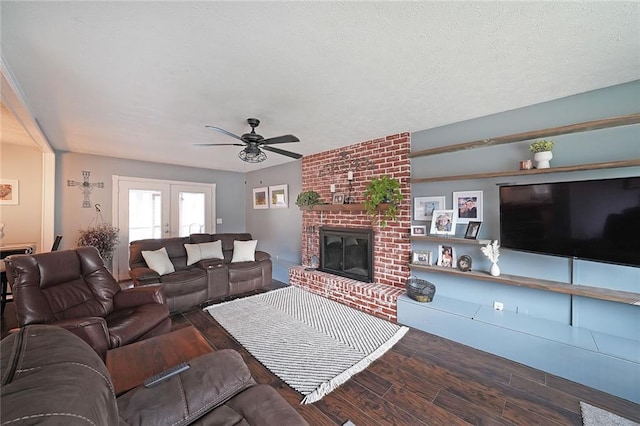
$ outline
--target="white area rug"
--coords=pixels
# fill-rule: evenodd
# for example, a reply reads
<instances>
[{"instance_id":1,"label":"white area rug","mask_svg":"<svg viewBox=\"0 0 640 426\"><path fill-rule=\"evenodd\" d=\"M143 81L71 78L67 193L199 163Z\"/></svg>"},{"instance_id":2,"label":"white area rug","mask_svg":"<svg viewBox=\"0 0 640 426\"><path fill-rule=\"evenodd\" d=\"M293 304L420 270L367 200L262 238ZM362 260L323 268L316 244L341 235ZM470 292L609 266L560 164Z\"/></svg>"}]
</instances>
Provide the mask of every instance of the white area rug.
<instances>
[{"instance_id":1,"label":"white area rug","mask_svg":"<svg viewBox=\"0 0 640 426\"><path fill-rule=\"evenodd\" d=\"M397 325L298 288L291 286L269 292L216 305L205 308L228 332L268 369L304 396L302 403L312 403L320 399L366 367L389 349L408 331L407 327Z\"/></svg>"},{"instance_id":2,"label":"white area rug","mask_svg":"<svg viewBox=\"0 0 640 426\"><path fill-rule=\"evenodd\" d=\"M621 417L617 415L583 402L580 402L584 426L638 426L639 424L630 420Z\"/></svg>"}]
</instances>

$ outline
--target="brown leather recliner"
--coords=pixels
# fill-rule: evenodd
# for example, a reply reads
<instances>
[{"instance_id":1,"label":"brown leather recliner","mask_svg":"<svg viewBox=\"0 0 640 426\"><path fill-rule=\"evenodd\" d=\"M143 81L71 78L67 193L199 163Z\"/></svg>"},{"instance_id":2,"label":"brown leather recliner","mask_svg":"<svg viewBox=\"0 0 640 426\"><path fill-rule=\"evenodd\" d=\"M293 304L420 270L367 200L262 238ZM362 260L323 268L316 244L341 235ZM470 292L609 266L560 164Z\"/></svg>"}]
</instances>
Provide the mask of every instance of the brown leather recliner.
<instances>
[{"instance_id":1,"label":"brown leather recliner","mask_svg":"<svg viewBox=\"0 0 640 426\"><path fill-rule=\"evenodd\" d=\"M8 280L12 288L18 323L21 327L31 324L50 324L65 328L82 338L104 359L107 350L168 332L172 326L163 286L147 286L122 290L115 279L105 267L102 259L95 247L81 247L76 249L30 255L14 255L5 259Z\"/></svg>"},{"instance_id":2,"label":"brown leather recliner","mask_svg":"<svg viewBox=\"0 0 640 426\"><path fill-rule=\"evenodd\" d=\"M46 325L29 325L6 337L0 344L0 422L4 425L27 425L40 424L73 426L78 425L123 426L130 425L177 426L196 425L309 426L299 413L270 385L256 383L239 353L229 349L209 353L189 361L191 369L149 388L139 386L115 398L110 375L104 363L81 339L58 327Z\"/></svg>"}]
</instances>

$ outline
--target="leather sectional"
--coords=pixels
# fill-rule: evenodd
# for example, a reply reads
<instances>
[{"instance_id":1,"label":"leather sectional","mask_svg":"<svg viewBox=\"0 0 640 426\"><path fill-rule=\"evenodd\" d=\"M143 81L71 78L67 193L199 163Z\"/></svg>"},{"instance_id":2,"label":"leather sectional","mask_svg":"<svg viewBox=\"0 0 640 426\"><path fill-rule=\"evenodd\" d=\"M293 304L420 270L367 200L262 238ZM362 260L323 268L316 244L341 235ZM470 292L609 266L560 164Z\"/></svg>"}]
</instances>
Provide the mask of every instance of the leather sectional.
<instances>
[{"instance_id":1,"label":"leather sectional","mask_svg":"<svg viewBox=\"0 0 640 426\"><path fill-rule=\"evenodd\" d=\"M140 386L116 397L108 370L98 355L82 340L68 331L56 326L44 325L29 325L11 334L0 342L0 371L2 379L0 406L2 424L21 425L41 424L62 425L173 425L308 425L303 419L272 386L256 384L241 356L233 350L221 350L207 354L190 361L190 369L151 388Z\"/></svg>"},{"instance_id":2,"label":"leather sectional","mask_svg":"<svg viewBox=\"0 0 640 426\"><path fill-rule=\"evenodd\" d=\"M272 265L271 256L266 252L255 250L254 261L232 262L235 241L249 241L253 239L250 233L231 233L205 234L192 234L188 237L137 240L130 243L129 250L129 259L130 275L136 287L151 284L163 284L170 312L184 310L208 301L249 292L270 286L272 278ZM184 244L200 244L221 241L224 259L203 259L191 265L187 265L188 254ZM150 268L143 255L142 251L154 251L166 248L169 259L176 271L162 275Z\"/></svg>"}]
</instances>

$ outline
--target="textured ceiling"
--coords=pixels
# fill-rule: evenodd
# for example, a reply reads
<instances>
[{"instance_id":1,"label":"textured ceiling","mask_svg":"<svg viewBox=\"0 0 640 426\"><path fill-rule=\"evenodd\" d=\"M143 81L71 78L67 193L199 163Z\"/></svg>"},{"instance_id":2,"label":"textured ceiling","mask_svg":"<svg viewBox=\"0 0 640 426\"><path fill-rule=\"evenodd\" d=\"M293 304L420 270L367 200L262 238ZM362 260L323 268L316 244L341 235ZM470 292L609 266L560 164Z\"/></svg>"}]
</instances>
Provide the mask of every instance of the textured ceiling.
<instances>
[{"instance_id":1,"label":"textured ceiling","mask_svg":"<svg viewBox=\"0 0 640 426\"><path fill-rule=\"evenodd\" d=\"M640 78L640 2L161 2L1 1L1 58L21 89L29 107L54 149L224 170L249 171L294 160L270 152L266 162L250 166L237 158L239 147L194 147L193 143L234 143L232 139L204 127L217 126L239 135L249 130L244 119L257 116L262 122L258 130L265 138L292 133L302 142L277 146L306 155L402 131L417 131L626 82Z\"/></svg>"}]
</instances>

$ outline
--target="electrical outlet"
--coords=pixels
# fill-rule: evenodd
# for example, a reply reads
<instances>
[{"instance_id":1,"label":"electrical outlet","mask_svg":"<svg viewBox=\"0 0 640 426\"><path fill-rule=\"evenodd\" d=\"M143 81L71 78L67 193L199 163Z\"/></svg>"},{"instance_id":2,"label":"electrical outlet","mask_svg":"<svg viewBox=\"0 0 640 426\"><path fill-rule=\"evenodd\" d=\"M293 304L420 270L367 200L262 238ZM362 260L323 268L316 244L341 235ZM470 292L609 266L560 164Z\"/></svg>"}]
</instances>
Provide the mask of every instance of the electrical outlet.
<instances>
[{"instance_id":1,"label":"electrical outlet","mask_svg":"<svg viewBox=\"0 0 640 426\"><path fill-rule=\"evenodd\" d=\"M217 218L216 220L216 224L221 224L223 223L222 218Z\"/></svg>"},{"instance_id":2,"label":"electrical outlet","mask_svg":"<svg viewBox=\"0 0 640 426\"><path fill-rule=\"evenodd\" d=\"M493 306L494 310L503 311L504 307L504 304L502 302L494 301Z\"/></svg>"}]
</instances>

